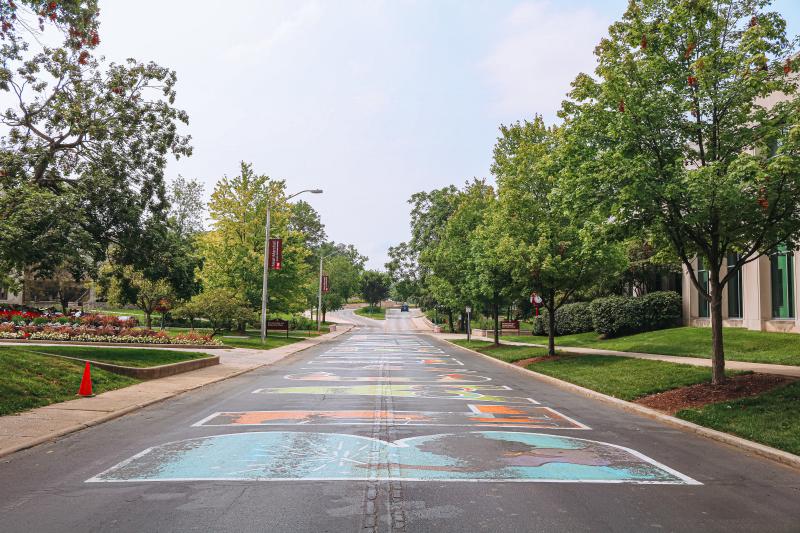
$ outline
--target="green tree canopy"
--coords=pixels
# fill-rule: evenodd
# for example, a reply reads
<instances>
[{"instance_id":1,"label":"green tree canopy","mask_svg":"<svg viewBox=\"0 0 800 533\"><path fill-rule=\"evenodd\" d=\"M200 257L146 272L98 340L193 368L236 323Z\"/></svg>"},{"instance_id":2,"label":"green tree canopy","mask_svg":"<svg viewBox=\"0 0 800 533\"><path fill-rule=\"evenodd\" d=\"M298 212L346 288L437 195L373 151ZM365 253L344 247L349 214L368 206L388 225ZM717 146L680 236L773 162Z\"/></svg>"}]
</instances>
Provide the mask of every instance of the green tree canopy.
<instances>
[{"instance_id":1,"label":"green tree canopy","mask_svg":"<svg viewBox=\"0 0 800 533\"><path fill-rule=\"evenodd\" d=\"M666 236L701 296L710 300L713 340L713 382L724 381L724 354L722 338L722 290L744 264L772 251L780 244L794 245L800 232L800 102L797 95L797 40L786 35L786 23L779 13L768 11L769 0L641 0L632 2L621 20L610 26L609 34L596 49L598 64L594 77L579 75L563 111L576 160L581 160L583 184L575 187L580 195L599 197L617 222L632 226L654 226ZM701 257L709 272L708 285L699 282L694 257ZM733 268L721 271L730 254L736 254Z\"/></svg>"}]
</instances>

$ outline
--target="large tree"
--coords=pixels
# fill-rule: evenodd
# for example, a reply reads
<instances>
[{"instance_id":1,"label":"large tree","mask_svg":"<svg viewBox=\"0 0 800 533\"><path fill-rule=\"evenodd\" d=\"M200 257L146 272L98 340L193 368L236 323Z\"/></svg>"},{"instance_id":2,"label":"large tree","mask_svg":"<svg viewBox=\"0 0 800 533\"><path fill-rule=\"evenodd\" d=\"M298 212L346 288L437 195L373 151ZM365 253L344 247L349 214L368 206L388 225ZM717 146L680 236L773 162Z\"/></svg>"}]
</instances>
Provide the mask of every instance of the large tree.
<instances>
[{"instance_id":1,"label":"large tree","mask_svg":"<svg viewBox=\"0 0 800 533\"><path fill-rule=\"evenodd\" d=\"M200 247L205 259L200 276L205 288L227 288L236 292L253 307L259 307L262 296L264 229L268 201L271 207L271 237L284 239L282 270L270 271L269 284L270 300L268 304L269 311L295 312L304 309L312 278L307 258L310 253L304 245L305 235L290 229L289 223L292 207L285 199L285 182L254 173L252 166L243 162L238 175L232 178L224 177L217 184L208 205L212 228L200 238Z\"/></svg>"},{"instance_id":2,"label":"large tree","mask_svg":"<svg viewBox=\"0 0 800 533\"><path fill-rule=\"evenodd\" d=\"M610 27L609 34L596 49L598 64L594 76L579 75L563 113L576 142L585 151L582 194L601 197L610 209L610 215L623 224L655 226L666 235L701 297L710 301L713 347L713 383L725 380L722 317L722 290L744 265L783 246L794 247L800 231L800 102L797 95L797 73L800 63L795 55L797 40L787 37L785 20L778 13L768 11L769 0L641 0L632 2L621 20ZM696 257L708 270L708 283L699 280ZM731 268L721 270L731 255Z\"/></svg>"},{"instance_id":3,"label":"large tree","mask_svg":"<svg viewBox=\"0 0 800 533\"><path fill-rule=\"evenodd\" d=\"M0 116L4 129L0 143L0 268L7 278L25 269L44 270L53 267L53 257L66 250L93 265L104 259L109 244L135 248L142 243L143 227L154 219L164 219L167 202L163 176L168 155L189 155L189 138L178 133L179 124L187 122L187 114L174 106L176 73L153 63L126 62L105 67L78 48L68 47L28 51L26 44L15 37L0 47L0 91L7 93L7 107Z\"/></svg>"},{"instance_id":4,"label":"large tree","mask_svg":"<svg viewBox=\"0 0 800 533\"><path fill-rule=\"evenodd\" d=\"M497 257L496 262L506 265L513 273L514 281L523 293L538 292L548 313L549 355L555 355L555 312L581 290L586 290L603 279L615 277L626 263L622 247L608 235L610 225L591 203L583 205L573 193L571 172L572 166L562 133L559 129L546 126L540 116L532 120L501 127L501 135L495 147L493 170L497 178L499 202L488 226L488 237L494 240L493 252Z\"/></svg>"},{"instance_id":5,"label":"large tree","mask_svg":"<svg viewBox=\"0 0 800 533\"><path fill-rule=\"evenodd\" d=\"M388 298L391 281L389 277L386 273L374 270L366 270L362 275L360 282L360 292L366 302L371 306L378 306L383 299Z\"/></svg>"}]
</instances>

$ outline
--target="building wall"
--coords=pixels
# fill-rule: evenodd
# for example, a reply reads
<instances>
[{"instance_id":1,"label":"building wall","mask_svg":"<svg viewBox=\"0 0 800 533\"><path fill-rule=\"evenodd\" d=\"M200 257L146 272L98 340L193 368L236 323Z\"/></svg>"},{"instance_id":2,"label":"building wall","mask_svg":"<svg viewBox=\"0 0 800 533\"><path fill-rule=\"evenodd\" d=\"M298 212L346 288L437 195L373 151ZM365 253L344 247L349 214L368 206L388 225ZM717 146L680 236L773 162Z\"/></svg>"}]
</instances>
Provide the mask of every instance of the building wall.
<instances>
[{"instance_id":1,"label":"building wall","mask_svg":"<svg viewBox=\"0 0 800 533\"><path fill-rule=\"evenodd\" d=\"M796 250L792 253L794 258L793 273L793 293L794 317L782 319L772 317L772 286L770 258L765 256L746 264L742 269L742 319L728 317L728 287L723 288L723 324L727 327L742 327L750 330L800 333L800 316L798 303L800 279L800 250ZM683 267L683 316L685 325L705 327L710 326L710 318L699 317L701 295L691 281L687 268ZM697 264L695 260L692 265L696 272ZM720 274L725 275L726 270L724 266Z\"/></svg>"}]
</instances>

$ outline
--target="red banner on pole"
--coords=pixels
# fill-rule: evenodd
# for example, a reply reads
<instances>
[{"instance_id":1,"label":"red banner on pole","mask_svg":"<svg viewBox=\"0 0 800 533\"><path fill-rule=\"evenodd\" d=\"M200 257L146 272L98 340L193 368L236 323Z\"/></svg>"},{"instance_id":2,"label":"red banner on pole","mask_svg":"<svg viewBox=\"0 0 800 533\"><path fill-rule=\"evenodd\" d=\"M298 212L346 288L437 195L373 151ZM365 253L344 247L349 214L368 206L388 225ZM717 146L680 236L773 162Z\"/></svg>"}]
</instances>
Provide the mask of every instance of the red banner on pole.
<instances>
[{"instance_id":1,"label":"red banner on pole","mask_svg":"<svg viewBox=\"0 0 800 533\"><path fill-rule=\"evenodd\" d=\"M325 293L329 293L330 288L329 287L329 279L328 275L323 275L322 278L322 292Z\"/></svg>"},{"instance_id":2,"label":"red banner on pole","mask_svg":"<svg viewBox=\"0 0 800 533\"><path fill-rule=\"evenodd\" d=\"M269 239L268 265L271 270L281 270L282 260L282 239L279 238Z\"/></svg>"}]
</instances>

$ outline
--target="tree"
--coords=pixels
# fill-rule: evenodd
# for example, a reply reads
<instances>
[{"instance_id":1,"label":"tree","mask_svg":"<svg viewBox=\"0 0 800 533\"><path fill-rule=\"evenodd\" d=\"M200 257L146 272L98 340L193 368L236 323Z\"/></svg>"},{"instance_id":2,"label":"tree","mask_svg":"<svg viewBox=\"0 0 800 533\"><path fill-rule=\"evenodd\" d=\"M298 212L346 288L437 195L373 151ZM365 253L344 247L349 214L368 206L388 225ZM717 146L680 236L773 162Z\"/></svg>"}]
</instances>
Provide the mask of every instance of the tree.
<instances>
[{"instance_id":1,"label":"tree","mask_svg":"<svg viewBox=\"0 0 800 533\"><path fill-rule=\"evenodd\" d=\"M38 53L24 54L26 46L16 42L0 47L4 61L0 70L0 91L8 93L10 105L0 117L0 122L9 129L0 142L0 266L6 272L20 272L27 268L42 270L52 267L54 251L65 250L88 257L94 263L101 263L110 244L136 249L141 243L142 227L153 220L163 219L166 203L163 173L169 155L190 155L189 138L178 134L178 125L188 121L186 113L174 107L176 74L153 63L138 63L134 60L102 67L100 63L83 55L87 51L69 47L46 49Z\"/></svg>"},{"instance_id":2,"label":"tree","mask_svg":"<svg viewBox=\"0 0 800 533\"><path fill-rule=\"evenodd\" d=\"M290 213L288 226L290 231L294 231L303 235L304 246L312 250L318 250L325 243L326 237L325 227L321 220L319 213L307 202L300 200L292 204Z\"/></svg>"},{"instance_id":3,"label":"tree","mask_svg":"<svg viewBox=\"0 0 800 533\"><path fill-rule=\"evenodd\" d=\"M621 20L610 27L609 36L598 45L596 78L579 74L563 112L578 151L595 151L582 157L583 194L600 195L614 219L630 226L654 226L665 234L699 294L710 302L713 350L713 383L718 384L725 380L722 317L723 289L744 265L784 245L793 246L800 235L800 102L795 75L800 63L795 53L797 41L786 37L786 23L778 13L766 11L769 0L646 0L632 2ZM707 285L698 278L696 256L709 272ZM766 98L782 94L782 101L771 105ZM730 254L734 254L731 268L721 271Z\"/></svg>"},{"instance_id":4,"label":"tree","mask_svg":"<svg viewBox=\"0 0 800 533\"><path fill-rule=\"evenodd\" d=\"M473 180L457 193L455 208L448 218L436 246L428 249L421 255L421 261L429 266L428 287L434 299L447 310L451 331L455 330L453 311L460 311L472 303L487 305L496 316L505 290L504 280L494 278L489 272L495 272L494 265L490 265L489 255L495 246L492 237L480 242L480 246L475 245L476 233L479 227L483 225L488 210L492 209L495 199L494 189L483 180Z\"/></svg>"},{"instance_id":5,"label":"tree","mask_svg":"<svg viewBox=\"0 0 800 533\"><path fill-rule=\"evenodd\" d=\"M282 270L271 270L269 278L270 300L268 304L269 311L295 312L305 308L309 286L313 281L307 259L310 252L304 245L304 235L288 228L292 206L284 199L285 182L272 180L267 175L257 175L250 164L242 162L239 175L232 178L223 177L216 185L209 204L209 212L212 223L211 230L199 237L199 247L205 260L199 276L206 288L229 288L246 300L253 307L260 306L262 291L264 232L267 202L271 203L271 236L284 238Z\"/></svg>"},{"instance_id":6,"label":"tree","mask_svg":"<svg viewBox=\"0 0 800 533\"><path fill-rule=\"evenodd\" d=\"M365 301L371 306L375 307L379 306L380 302L388 297L391 281L386 273L373 270L367 270L361 275L360 291Z\"/></svg>"},{"instance_id":7,"label":"tree","mask_svg":"<svg viewBox=\"0 0 800 533\"><path fill-rule=\"evenodd\" d=\"M255 314L244 299L233 291L225 288L217 288L204 291L194 296L187 302L175 310L174 314L178 317L188 319L193 322L194 318L204 318L210 323L212 331L212 337L221 332L231 328L231 324L244 323L255 319Z\"/></svg>"},{"instance_id":8,"label":"tree","mask_svg":"<svg viewBox=\"0 0 800 533\"><path fill-rule=\"evenodd\" d=\"M206 204L203 198L204 186L198 180L184 178L179 175L170 185L168 198L169 204L168 218L170 219L180 235L187 237L196 235L203 231L204 227L205 208Z\"/></svg>"},{"instance_id":9,"label":"tree","mask_svg":"<svg viewBox=\"0 0 800 533\"><path fill-rule=\"evenodd\" d=\"M174 300L174 290L166 279L153 280L146 278L142 272L135 270L130 266L123 267L122 276L112 278L109 291L109 301L116 305L124 305L131 302L144 312L145 316L146 328L151 330L152 324L152 313L166 301L168 302Z\"/></svg>"},{"instance_id":10,"label":"tree","mask_svg":"<svg viewBox=\"0 0 800 533\"><path fill-rule=\"evenodd\" d=\"M577 292L591 286L604 278L614 277L626 265L621 246L608 237L608 223L595 212L591 204L580 204L572 193L571 168L560 129L546 127L540 116L532 120L501 127L501 135L495 147L492 169L497 178L499 202L486 236L494 241L494 261L512 271L515 282L524 294L535 290L542 298L549 318L548 355L555 355L555 312Z\"/></svg>"},{"instance_id":11,"label":"tree","mask_svg":"<svg viewBox=\"0 0 800 533\"><path fill-rule=\"evenodd\" d=\"M388 250L388 255L390 259L385 265L387 273L392 281L392 286L391 291L394 298L399 301L409 301L414 299L418 296L421 289L418 275L419 269L416 255L406 242L402 242L395 246L390 246Z\"/></svg>"},{"instance_id":12,"label":"tree","mask_svg":"<svg viewBox=\"0 0 800 533\"><path fill-rule=\"evenodd\" d=\"M38 30L44 32L46 27L54 27L64 35L64 43L72 49L81 50L91 49L99 44L98 25L99 8L96 0L62 0L58 2L37 0L19 0L0 3L0 37L12 44L11 48L22 45L24 41L20 36L20 28L35 36L35 28L31 27L28 21L32 16L38 18Z\"/></svg>"}]
</instances>

